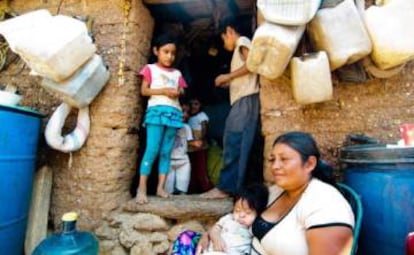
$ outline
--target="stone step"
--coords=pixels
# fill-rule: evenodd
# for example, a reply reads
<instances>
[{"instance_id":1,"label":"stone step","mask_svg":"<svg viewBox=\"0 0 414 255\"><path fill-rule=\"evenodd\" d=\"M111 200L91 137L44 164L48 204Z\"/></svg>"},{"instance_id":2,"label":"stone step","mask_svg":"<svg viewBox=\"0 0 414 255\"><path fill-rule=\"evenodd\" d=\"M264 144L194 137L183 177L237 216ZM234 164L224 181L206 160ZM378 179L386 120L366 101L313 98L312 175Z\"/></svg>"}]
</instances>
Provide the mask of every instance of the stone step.
<instances>
[{"instance_id":1,"label":"stone step","mask_svg":"<svg viewBox=\"0 0 414 255\"><path fill-rule=\"evenodd\" d=\"M137 204L134 198L123 207L123 211L139 213L150 213L169 219L181 220L186 219L201 219L218 218L232 211L233 205L233 201L231 198L219 199L208 199L202 198L198 195L179 195L168 198L162 198L154 196L148 196L149 203L145 204Z\"/></svg>"}]
</instances>

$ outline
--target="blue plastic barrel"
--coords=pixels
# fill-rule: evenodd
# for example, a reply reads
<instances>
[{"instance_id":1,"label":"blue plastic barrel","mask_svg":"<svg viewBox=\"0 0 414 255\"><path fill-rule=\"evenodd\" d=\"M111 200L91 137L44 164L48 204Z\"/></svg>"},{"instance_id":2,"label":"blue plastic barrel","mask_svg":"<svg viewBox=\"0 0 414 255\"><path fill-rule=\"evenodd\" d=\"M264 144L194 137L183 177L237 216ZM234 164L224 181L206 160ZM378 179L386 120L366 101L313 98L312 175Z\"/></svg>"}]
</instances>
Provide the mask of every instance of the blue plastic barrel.
<instances>
[{"instance_id":1,"label":"blue plastic barrel","mask_svg":"<svg viewBox=\"0 0 414 255\"><path fill-rule=\"evenodd\" d=\"M12 107L0 105L0 253L10 255L22 255L24 250L24 243L27 220L30 203L37 148L42 115L37 112L21 107Z\"/></svg>"},{"instance_id":2,"label":"blue plastic barrel","mask_svg":"<svg viewBox=\"0 0 414 255\"><path fill-rule=\"evenodd\" d=\"M404 254L405 244L405 239L408 233L414 231L414 148L387 148L381 145L369 146L356 145L358 146L349 146L342 149L340 154L340 158L344 172L344 182L353 188L361 196L364 212L359 241L358 254L365 255L371 254L382 255L397 255Z\"/></svg>"}]
</instances>

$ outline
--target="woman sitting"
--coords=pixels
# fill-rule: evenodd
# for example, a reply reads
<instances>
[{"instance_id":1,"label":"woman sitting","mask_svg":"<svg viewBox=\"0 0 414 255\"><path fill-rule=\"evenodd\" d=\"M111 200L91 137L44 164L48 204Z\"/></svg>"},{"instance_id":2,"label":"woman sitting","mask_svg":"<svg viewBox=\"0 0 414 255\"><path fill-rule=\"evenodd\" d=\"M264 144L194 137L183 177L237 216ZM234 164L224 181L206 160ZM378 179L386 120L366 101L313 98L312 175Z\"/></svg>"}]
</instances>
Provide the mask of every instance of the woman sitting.
<instances>
[{"instance_id":1,"label":"woman sitting","mask_svg":"<svg viewBox=\"0 0 414 255\"><path fill-rule=\"evenodd\" d=\"M353 238L354 217L350 206L342 195L334 186L334 182L327 178L324 172L326 166L320 159L320 153L315 141L310 134L299 132L291 132L280 136L275 140L270 157L270 162L273 180L276 185L271 187L268 208L256 218L252 226L252 230L254 237L251 254L272 255L286 254L293 255L327 255L350 254Z\"/></svg>"}]
</instances>

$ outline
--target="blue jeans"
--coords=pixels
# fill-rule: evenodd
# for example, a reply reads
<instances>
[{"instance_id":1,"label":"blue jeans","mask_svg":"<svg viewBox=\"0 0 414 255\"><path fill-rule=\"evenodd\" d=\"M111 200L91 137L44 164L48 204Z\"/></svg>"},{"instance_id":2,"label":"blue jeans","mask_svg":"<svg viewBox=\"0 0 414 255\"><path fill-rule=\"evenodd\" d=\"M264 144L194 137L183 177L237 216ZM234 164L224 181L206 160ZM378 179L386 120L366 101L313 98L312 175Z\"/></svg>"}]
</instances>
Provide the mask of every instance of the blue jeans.
<instances>
[{"instance_id":1,"label":"blue jeans","mask_svg":"<svg viewBox=\"0 0 414 255\"><path fill-rule=\"evenodd\" d=\"M147 134L147 143L145 151L140 167L140 174L146 176L150 174L153 164L158 154L160 155L159 164L159 173L163 175L167 174L170 168L171 152L173 148L177 130L177 128L162 125L146 124Z\"/></svg>"},{"instance_id":2,"label":"blue jeans","mask_svg":"<svg viewBox=\"0 0 414 255\"><path fill-rule=\"evenodd\" d=\"M258 122L260 107L259 94L254 94L242 98L235 102L231 109L226 121L223 140L223 169L221 170L219 182L217 188L228 193L233 194L237 193L242 187L245 181L246 169L249 157L250 150L253 142Z\"/></svg>"}]
</instances>

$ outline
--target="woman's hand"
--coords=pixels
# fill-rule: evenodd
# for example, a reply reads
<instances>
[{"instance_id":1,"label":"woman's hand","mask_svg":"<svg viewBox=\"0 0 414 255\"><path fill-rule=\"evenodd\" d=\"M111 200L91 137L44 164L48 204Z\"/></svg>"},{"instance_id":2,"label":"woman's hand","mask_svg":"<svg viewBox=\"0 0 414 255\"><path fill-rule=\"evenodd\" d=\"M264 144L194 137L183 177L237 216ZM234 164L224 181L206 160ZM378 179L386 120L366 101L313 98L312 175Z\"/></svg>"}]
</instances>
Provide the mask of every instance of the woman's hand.
<instances>
[{"instance_id":1,"label":"woman's hand","mask_svg":"<svg viewBox=\"0 0 414 255\"><path fill-rule=\"evenodd\" d=\"M218 251L225 252L227 248L225 243L223 239L222 240L221 235L222 227L217 224L216 223L213 227L212 226L208 232L208 236L211 242L214 251Z\"/></svg>"},{"instance_id":2,"label":"woman's hand","mask_svg":"<svg viewBox=\"0 0 414 255\"><path fill-rule=\"evenodd\" d=\"M218 251L225 252L227 248L225 243L223 239L222 239L220 235L216 235L218 236L212 236L210 237L213 245L213 249L214 251Z\"/></svg>"},{"instance_id":3,"label":"woman's hand","mask_svg":"<svg viewBox=\"0 0 414 255\"><path fill-rule=\"evenodd\" d=\"M206 231L205 233L203 233L198 243L196 250L196 255L199 255L206 251L207 251L209 239L208 234Z\"/></svg>"}]
</instances>

